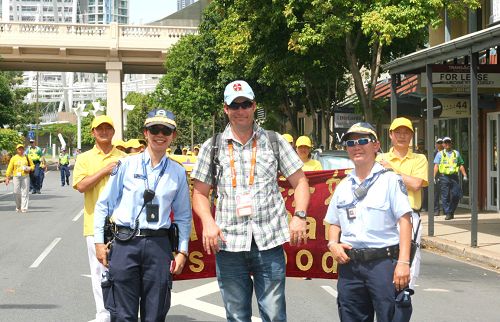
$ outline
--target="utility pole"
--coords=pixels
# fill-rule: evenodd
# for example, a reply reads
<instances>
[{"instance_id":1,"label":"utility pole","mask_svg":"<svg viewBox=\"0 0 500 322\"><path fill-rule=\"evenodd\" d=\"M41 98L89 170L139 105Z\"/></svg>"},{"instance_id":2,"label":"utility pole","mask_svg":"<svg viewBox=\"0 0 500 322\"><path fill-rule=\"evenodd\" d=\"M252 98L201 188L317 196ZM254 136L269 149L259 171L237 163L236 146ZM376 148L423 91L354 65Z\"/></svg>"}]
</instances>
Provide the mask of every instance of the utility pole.
<instances>
[{"instance_id":1,"label":"utility pole","mask_svg":"<svg viewBox=\"0 0 500 322\"><path fill-rule=\"evenodd\" d=\"M39 72L37 72L36 87L36 96L35 109L36 107L35 116L35 140L37 145L39 144L38 139L39 139L38 135L39 129L39 93L38 89L39 85Z\"/></svg>"}]
</instances>

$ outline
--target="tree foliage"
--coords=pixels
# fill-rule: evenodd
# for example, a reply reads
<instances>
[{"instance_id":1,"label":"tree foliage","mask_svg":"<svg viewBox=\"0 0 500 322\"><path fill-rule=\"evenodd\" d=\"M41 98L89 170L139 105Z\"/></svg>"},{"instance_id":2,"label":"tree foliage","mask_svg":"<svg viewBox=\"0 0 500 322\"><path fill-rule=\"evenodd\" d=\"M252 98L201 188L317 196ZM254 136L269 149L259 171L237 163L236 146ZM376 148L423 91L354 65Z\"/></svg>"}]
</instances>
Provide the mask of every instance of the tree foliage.
<instances>
[{"instance_id":1,"label":"tree foliage","mask_svg":"<svg viewBox=\"0 0 500 322\"><path fill-rule=\"evenodd\" d=\"M365 118L369 121L373 121L373 102L377 80L380 74L380 67L382 63L401 55L412 52L423 45L428 26L436 26L442 23L441 12L446 8L454 16L464 15L468 8L474 9L479 6L479 0L400 0L396 1L392 0L379 1L371 0L312 0L308 1L300 0L287 0L285 12L288 24L294 31L289 43L289 49L295 52L308 53L312 47L325 45L334 38L344 42L344 55L347 61L347 66L353 78L355 89L364 111ZM368 81L366 86L362 75L364 71L368 74Z\"/></svg>"},{"instance_id":2,"label":"tree foliage","mask_svg":"<svg viewBox=\"0 0 500 322\"><path fill-rule=\"evenodd\" d=\"M54 136L61 134L63 137L68 147L76 147L77 133L77 126L73 124L64 123L62 124L52 124L43 126L39 132L39 135L45 135L50 134Z\"/></svg>"},{"instance_id":3,"label":"tree foliage","mask_svg":"<svg viewBox=\"0 0 500 322\"><path fill-rule=\"evenodd\" d=\"M17 88L16 85L21 84L22 82L21 72L0 72L0 127L6 127L15 128L19 130L23 130L22 125L30 123L29 120L35 116L27 110L29 110L28 105L23 102L24 98L31 90L24 88Z\"/></svg>"}]
</instances>

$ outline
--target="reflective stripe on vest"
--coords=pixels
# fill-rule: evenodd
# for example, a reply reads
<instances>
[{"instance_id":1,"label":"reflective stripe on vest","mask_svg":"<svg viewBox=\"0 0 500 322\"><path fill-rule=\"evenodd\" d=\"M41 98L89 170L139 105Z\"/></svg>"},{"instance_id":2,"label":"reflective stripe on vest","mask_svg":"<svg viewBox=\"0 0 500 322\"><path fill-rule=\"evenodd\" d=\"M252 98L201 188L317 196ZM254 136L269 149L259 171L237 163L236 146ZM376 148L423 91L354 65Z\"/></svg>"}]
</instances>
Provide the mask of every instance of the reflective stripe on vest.
<instances>
[{"instance_id":1,"label":"reflective stripe on vest","mask_svg":"<svg viewBox=\"0 0 500 322\"><path fill-rule=\"evenodd\" d=\"M455 150L453 150L451 156L447 156L449 155L444 151L442 151L442 153L440 163L438 169L439 169L439 173L447 175L456 174L458 173L459 167L458 163L457 162L457 154Z\"/></svg>"},{"instance_id":2,"label":"reflective stripe on vest","mask_svg":"<svg viewBox=\"0 0 500 322\"><path fill-rule=\"evenodd\" d=\"M69 157L66 153L65 155L59 157L59 162L61 165L65 165L69 164Z\"/></svg>"}]
</instances>

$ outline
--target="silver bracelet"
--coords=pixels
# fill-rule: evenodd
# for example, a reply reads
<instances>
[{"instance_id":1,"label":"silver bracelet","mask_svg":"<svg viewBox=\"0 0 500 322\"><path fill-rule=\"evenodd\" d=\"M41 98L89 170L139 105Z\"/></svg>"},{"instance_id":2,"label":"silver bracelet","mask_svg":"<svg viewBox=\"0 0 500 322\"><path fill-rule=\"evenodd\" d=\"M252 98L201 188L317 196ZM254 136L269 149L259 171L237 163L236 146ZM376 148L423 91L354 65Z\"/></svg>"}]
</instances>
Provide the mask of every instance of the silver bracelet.
<instances>
[{"instance_id":1,"label":"silver bracelet","mask_svg":"<svg viewBox=\"0 0 500 322\"><path fill-rule=\"evenodd\" d=\"M397 263L407 264L410 265L410 261L397 260Z\"/></svg>"}]
</instances>

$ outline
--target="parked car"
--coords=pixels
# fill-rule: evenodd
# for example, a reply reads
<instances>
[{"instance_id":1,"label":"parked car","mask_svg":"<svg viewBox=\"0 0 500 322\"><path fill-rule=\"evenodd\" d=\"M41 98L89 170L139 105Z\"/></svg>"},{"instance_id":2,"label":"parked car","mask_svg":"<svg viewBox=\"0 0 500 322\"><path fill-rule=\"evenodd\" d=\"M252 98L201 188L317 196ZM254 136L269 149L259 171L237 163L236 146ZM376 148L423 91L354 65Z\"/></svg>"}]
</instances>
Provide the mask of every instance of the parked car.
<instances>
[{"instance_id":1,"label":"parked car","mask_svg":"<svg viewBox=\"0 0 500 322\"><path fill-rule=\"evenodd\" d=\"M354 164L348 157L347 151L343 150L330 150L321 152L316 150L312 152L311 158L314 159L319 160L322 165L323 170L332 170L341 169L354 168Z\"/></svg>"}]
</instances>

